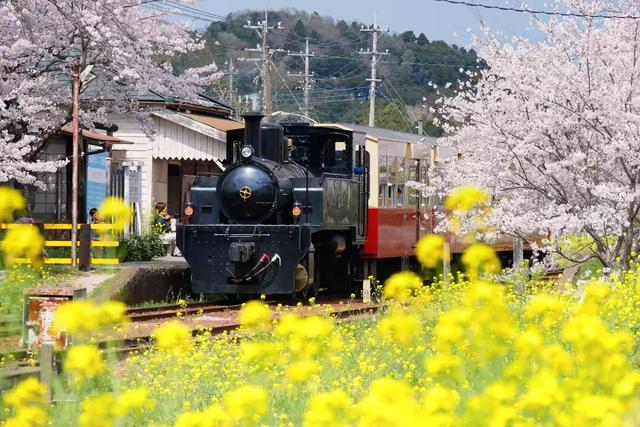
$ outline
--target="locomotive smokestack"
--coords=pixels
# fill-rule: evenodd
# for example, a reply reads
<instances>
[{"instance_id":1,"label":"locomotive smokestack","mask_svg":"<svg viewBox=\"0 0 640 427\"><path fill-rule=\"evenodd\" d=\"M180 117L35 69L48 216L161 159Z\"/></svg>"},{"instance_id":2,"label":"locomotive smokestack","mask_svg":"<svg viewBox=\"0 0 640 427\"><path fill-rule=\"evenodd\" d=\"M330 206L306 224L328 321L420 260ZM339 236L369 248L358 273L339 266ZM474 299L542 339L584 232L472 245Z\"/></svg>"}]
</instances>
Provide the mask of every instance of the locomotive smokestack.
<instances>
[{"instance_id":1,"label":"locomotive smokestack","mask_svg":"<svg viewBox=\"0 0 640 427\"><path fill-rule=\"evenodd\" d=\"M253 147L255 156L262 157L261 136L261 119L265 116L258 112L248 112L243 115L245 125L244 136L244 143Z\"/></svg>"}]
</instances>

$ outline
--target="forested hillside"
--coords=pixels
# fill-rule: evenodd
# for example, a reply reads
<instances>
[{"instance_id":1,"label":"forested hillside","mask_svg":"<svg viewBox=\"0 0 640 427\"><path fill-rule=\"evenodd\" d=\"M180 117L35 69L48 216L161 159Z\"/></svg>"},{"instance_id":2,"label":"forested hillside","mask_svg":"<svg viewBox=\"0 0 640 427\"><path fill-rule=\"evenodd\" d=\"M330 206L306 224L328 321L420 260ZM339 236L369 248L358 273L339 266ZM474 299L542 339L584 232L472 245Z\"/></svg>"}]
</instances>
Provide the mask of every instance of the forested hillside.
<instances>
[{"instance_id":1,"label":"forested hillside","mask_svg":"<svg viewBox=\"0 0 640 427\"><path fill-rule=\"evenodd\" d=\"M287 74L304 72L302 58L286 55L287 51L297 53L304 50L305 38L309 38L311 50L315 55L311 60L311 70L314 74L311 96L313 111L311 116L320 121L333 121L367 123L370 56L358 53L371 48L371 33L360 31L362 23L346 21L295 10L283 10L269 13L269 22L275 24L281 22L284 29L271 31L269 37L270 48L284 50L273 55L273 110L300 112L303 98L300 79ZM431 82L442 90L448 82L454 82L465 77L461 71L482 66L477 60L476 52L440 41L431 41L422 33L416 35L413 31L395 32L403 28L380 35L378 51L389 50L378 65L378 75L383 81L378 84L376 126L414 132L417 119L425 119L425 132L437 135L441 131L430 124L427 109L437 96ZM224 21L212 23L206 30L207 49L196 56L179 59L175 66L198 65L214 60L222 70L228 72L231 59L235 67L234 81L235 97L229 93L229 75L217 82L215 89L220 97L240 108L246 108L246 102L238 103L238 97L253 93L260 93L260 82L259 62L243 61L239 58L257 58L261 53L244 51L245 48L255 48L261 42L256 30L244 28L248 21L256 23L264 18L264 11L242 11L228 16Z\"/></svg>"}]
</instances>

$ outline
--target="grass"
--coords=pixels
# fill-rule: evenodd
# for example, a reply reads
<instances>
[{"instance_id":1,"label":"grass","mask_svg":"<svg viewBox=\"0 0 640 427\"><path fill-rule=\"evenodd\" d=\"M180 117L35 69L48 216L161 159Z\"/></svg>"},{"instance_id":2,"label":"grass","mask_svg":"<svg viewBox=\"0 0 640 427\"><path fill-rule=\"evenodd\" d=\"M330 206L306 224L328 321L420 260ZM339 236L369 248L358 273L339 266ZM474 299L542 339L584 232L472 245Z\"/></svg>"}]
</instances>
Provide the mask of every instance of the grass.
<instances>
[{"instance_id":1,"label":"grass","mask_svg":"<svg viewBox=\"0 0 640 427\"><path fill-rule=\"evenodd\" d=\"M0 277L0 315L20 318L23 307L23 301L24 289L49 285L63 277L74 274L68 267L62 266L45 266L42 270L37 271L27 266L15 266L9 270L4 271L4 277Z\"/></svg>"}]
</instances>

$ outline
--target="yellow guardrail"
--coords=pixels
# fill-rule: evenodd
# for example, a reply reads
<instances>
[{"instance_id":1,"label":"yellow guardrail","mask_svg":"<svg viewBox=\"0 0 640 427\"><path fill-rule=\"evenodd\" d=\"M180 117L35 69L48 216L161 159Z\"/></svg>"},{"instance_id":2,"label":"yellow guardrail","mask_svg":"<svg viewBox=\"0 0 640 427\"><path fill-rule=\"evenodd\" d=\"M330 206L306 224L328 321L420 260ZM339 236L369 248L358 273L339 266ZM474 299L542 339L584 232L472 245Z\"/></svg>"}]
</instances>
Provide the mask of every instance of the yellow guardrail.
<instances>
[{"instance_id":1,"label":"yellow guardrail","mask_svg":"<svg viewBox=\"0 0 640 427\"><path fill-rule=\"evenodd\" d=\"M94 248L114 247L115 248L119 247L119 242L112 240L91 240L91 247ZM66 223L53 223L51 224L35 224L40 226L45 230L71 230L73 225ZM45 240L45 247L71 248L72 244L71 240ZM119 264L119 258L99 258L91 257L91 264L98 265L114 265ZM121 230L114 224L90 224L91 229L95 231L100 231ZM44 258L44 264L50 264L71 265L71 258ZM0 230L16 229L26 224L8 223L10 224L0 224ZM18 258L13 261L20 264L30 264L31 260L27 258ZM76 244L80 247L80 241ZM80 223L77 228L80 228Z\"/></svg>"},{"instance_id":2,"label":"yellow guardrail","mask_svg":"<svg viewBox=\"0 0 640 427\"><path fill-rule=\"evenodd\" d=\"M65 223L53 223L51 224L42 224L44 230L71 230L73 225ZM114 224L90 224L92 230L99 230L106 231L120 229ZM0 229L15 229L26 224L12 223L7 224L0 224ZM78 229L80 228L82 224L78 224Z\"/></svg>"},{"instance_id":3,"label":"yellow guardrail","mask_svg":"<svg viewBox=\"0 0 640 427\"><path fill-rule=\"evenodd\" d=\"M91 241L91 247L118 247L120 242L116 241L103 241ZM69 241L54 241L48 240L44 242L46 247L71 247L73 242ZM79 246L81 242L77 242L77 246Z\"/></svg>"}]
</instances>

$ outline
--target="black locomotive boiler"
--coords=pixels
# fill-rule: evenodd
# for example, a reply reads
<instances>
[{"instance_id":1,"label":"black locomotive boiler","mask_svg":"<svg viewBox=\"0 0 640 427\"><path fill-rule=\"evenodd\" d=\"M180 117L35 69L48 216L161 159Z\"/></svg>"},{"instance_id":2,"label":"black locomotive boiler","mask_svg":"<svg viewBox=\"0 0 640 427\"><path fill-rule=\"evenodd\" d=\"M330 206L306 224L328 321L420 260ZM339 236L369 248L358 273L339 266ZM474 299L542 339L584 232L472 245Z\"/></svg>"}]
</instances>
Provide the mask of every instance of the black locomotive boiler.
<instances>
[{"instance_id":1,"label":"black locomotive boiler","mask_svg":"<svg viewBox=\"0 0 640 427\"><path fill-rule=\"evenodd\" d=\"M250 113L245 115L244 142L233 149L231 163L220 176L199 176L195 179L185 213L189 216L188 221L177 225L177 244L191 268L192 292L203 294L294 294L298 292L315 295L320 287L344 291L353 286L359 251L364 242L366 234L369 167L364 141L355 144L352 132L333 128L302 125L261 125L262 114Z\"/></svg>"}]
</instances>

